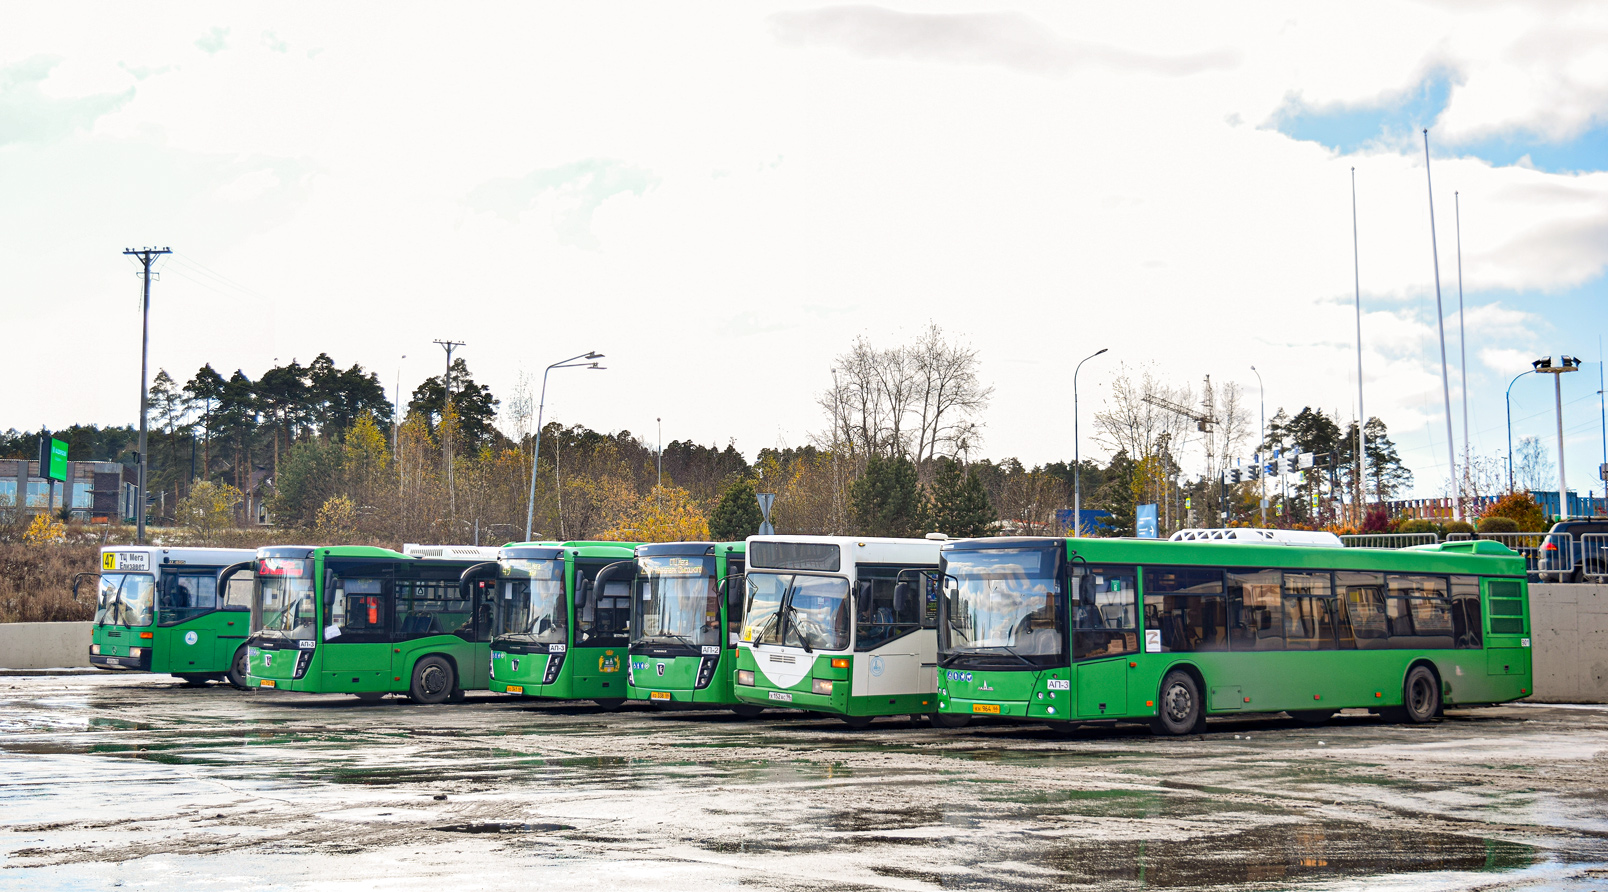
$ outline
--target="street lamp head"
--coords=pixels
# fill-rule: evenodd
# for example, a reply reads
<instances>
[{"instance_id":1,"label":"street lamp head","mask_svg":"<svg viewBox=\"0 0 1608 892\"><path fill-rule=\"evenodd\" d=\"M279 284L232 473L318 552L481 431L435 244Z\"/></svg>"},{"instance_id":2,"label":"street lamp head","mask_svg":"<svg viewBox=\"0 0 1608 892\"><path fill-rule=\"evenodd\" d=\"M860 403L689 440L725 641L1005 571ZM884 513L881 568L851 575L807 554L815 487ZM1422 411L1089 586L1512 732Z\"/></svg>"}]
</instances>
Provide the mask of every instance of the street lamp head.
<instances>
[{"instance_id":1,"label":"street lamp head","mask_svg":"<svg viewBox=\"0 0 1608 892\"><path fill-rule=\"evenodd\" d=\"M586 354L584 358L592 360L604 358L604 355L593 351Z\"/></svg>"},{"instance_id":2,"label":"street lamp head","mask_svg":"<svg viewBox=\"0 0 1608 892\"><path fill-rule=\"evenodd\" d=\"M1102 348L1093 355L1097 356L1103 354L1108 351L1109 348Z\"/></svg>"},{"instance_id":3,"label":"street lamp head","mask_svg":"<svg viewBox=\"0 0 1608 892\"><path fill-rule=\"evenodd\" d=\"M1536 371L1549 370L1552 366L1550 355L1531 362L1532 366Z\"/></svg>"}]
</instances>

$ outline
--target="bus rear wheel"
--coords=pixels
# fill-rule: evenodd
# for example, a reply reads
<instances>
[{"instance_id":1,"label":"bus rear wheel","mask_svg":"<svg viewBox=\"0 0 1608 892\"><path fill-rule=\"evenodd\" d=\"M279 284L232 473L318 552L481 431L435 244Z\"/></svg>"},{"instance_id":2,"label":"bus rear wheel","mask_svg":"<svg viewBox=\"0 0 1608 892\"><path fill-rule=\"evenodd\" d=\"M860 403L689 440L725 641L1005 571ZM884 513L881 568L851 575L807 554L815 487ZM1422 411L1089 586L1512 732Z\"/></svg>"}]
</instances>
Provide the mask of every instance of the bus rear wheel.
<instances>
[{"instance_id":1,"label":"bus rear wheel","mask_svg":"<svg viewBox=\"0 0 1608 892\"><path fill-rule=\"evenodd\" d=\"M874 716L864 716L842 715L838 717L851 728L856 729L862 729L869 726L873 720Z\"/></svg>"},{"instance_id":2,"label":"bus rear wheel","mask_svg":"<svg viewBox=\"0 0 1608 892\"><path fill-rule=\"evenodd\" d=\"M366 703L371 703L378 702L386 696L386 692L358 692L353 695L360 701Z\"/></svg>"},{"instance_id":3,"label":"bus rear wheel","mask_svg":"<svg viewBox=\"0 0 1608 892\"><path fill-rule=\"evenodd\" d=\"M227 680L229 684L239 690L250 690L248 671L247 653L245 648L241 647L236 651L227 674Z\"/></svg>"},{"instance_id":4,"label":"bus rear wheel","mask_svg":"<svg viewBox=\"0 0 1608 892\"><path fill-rule=\"evenodd\" d=\"M594 703L604 711L612 712L621 709L626 702L625 698L605 698L601 699L594 699Z\"/></svg>"},{"instance_id":5,"label":"bus rear wheel","mask_svg":"<svg viewBox=\"0 0 1608 892\"><path fill-rule=\"evenodd\" d=\"M961 714L935 713L928 713L928 721L935 728L956 729L964 727L970 722L970 716Z\"/></svg>"},{"instance_id":6,"label":"bus rear wheel","mask_svg":"<svg viewBox=\"0 0 1608 892\"><path fill-rule=\"evenodd\" d=\"M185 674L173 676L179 679L185 687L203 687L210 681L211 676L207 675Z\"/></svg>"},{"instance_id":7,"label":"bus rear wheel","mask_svg":"<svg viewBox=\"0 0 1608 892\"><path fill-rule=\"evenodd\" d=\"M1150 724L1154 734L1175 736L1193 733L1203 730L1204 718L1198 685L1189 673L1174 669L1165 676L1160 688L1158 700L1158 715Z\"/></svg>"},{"instance_id":8,"label":"bus rear wheel","mask_svg":"<svg viewBox=\"0 0 1608 892\"><path fill-rule=\"evenodd\" d=\"M1385 717L1389 720L1406 724L1423 724L1431 721L1439 714L1441 707L1439 685L1433 672L1422 664L1410 670L1404 683L1402 707L1384 712Z\"/></svg>"},{"instance_id":9,"label":"bus rear wheel","mask_svg":"<svg viewBox=\"0 0 1608 892\"><path fill-rule=\"evenodd\" d=\"M440 656L431 655L420 659L416 664L413 672L409 691L411 699L418 703L429 705L439 704L447 700L457 686L455 674L450 663Z\"/></svg>"}]
</instances>

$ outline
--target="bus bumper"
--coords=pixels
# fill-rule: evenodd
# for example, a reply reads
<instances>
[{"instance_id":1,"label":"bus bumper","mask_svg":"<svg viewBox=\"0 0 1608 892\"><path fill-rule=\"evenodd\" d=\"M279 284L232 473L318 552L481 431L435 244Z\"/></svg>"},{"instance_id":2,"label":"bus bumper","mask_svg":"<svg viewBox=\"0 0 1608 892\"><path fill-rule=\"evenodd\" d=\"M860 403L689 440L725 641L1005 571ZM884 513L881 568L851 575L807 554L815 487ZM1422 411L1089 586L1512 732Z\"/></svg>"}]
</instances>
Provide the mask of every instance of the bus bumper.
<instances>
[{"instance_id":1,"label":"bus bumper","mask_svg":"<svg viewBox=\"0 0 1608 892\"><path fill-rule=\"evenodd\" d=\"M151 648L147 647L142 649L140 657L91 654L89 657L90 665L95 668L107 670L138 671L151 672Z\"/></svg>"}]
</instances>

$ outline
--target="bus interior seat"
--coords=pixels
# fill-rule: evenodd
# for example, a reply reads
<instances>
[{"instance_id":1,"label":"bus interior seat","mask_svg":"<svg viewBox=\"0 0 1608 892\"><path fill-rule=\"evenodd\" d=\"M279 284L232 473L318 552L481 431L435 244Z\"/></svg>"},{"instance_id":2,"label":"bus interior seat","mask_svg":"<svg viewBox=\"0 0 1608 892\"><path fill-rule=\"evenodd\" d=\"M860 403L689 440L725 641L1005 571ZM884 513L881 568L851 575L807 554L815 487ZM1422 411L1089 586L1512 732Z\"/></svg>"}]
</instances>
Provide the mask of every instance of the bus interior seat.
<instances>
[{"instance_id":1,"label":"bus interior seat","mask_svg":"<svg viewBox=\"0 0 1608 892\"><path fill-rule=\"evenodd\" d=\"M427 613L412 613L405 618L402 628L402 635L422 635L429 634L435 631L435 615Z\"/></svg>"}]
</instances>

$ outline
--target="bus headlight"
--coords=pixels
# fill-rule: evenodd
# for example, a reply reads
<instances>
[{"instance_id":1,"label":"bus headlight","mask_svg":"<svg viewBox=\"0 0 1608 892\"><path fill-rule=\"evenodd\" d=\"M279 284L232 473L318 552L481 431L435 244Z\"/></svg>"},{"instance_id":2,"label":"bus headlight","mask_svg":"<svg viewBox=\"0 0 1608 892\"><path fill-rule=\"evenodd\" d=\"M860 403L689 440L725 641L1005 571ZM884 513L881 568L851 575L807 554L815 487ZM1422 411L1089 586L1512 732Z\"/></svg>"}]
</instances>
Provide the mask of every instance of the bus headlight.
<instances>
[{"instance_id":1,"label":"bus headlight","mask_svg":"<svg viewBox=\"0 0 1608 892\"><path fill-rule=\"evenodd\" d=\"M738 685L751 686L755 686L755 673L751 670L738 670L736 673L736 682Z\"/></svg>"},{"instance_id":2,"label":"bus headlight","mask_svg":"<svg viewBox=\"0 0 1608 892\"><path fill-rule=\"evenodd\" d=\"M99 655L101 652L100 645L96 644L92 644L90 651L91 655Z\"/></svg>"},{"instance_id":3,"label":"bus headlight","mask_svg":"<svg viewBox=\"0 0 1608 892\"><path fill-rule=\"evenodd\" d=\"M139 658L143 652L141 647L129 647L129 656L133 658Z\"/></svg>"},{"instance_id":4,"label":"bus headlight","mask_svg":"<svg viewBox=\"0 0 1608 892\"><path fill-rule=\"evenodd\" d=\"M812 694L831 695L833 691L834 684L832 680L824 679L812 679Z\"/></svg>"}]
</instances>

